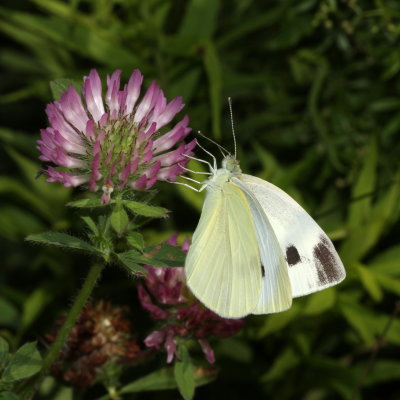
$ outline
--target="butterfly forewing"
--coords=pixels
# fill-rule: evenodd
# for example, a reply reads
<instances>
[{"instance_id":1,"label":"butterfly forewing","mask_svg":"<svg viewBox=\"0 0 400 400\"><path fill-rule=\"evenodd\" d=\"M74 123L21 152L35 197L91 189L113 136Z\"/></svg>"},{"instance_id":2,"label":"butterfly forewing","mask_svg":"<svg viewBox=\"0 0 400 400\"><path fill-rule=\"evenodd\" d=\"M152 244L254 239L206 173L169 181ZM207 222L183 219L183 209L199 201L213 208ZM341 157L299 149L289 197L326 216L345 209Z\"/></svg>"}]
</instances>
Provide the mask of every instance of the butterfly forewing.
<instances>
[{"instance_id":1,"label":"butterfly forewing","mask_svg":"<svg viewBox=\"0 0 400 400\"><path fill-rule=\"evenodd\" d=\"M256 306L260 297L262 276L259 249L252 215L245 195L238 187L228 182L214 186L210 184L207 188L207 194L199 223L193 236L192 243L186 259L185 270L188 285L196 297L209 308L221 316L229 318L237 318L249 314Z\"/></svg>"},{"instance_id":2,"label":"butterfly forewing","mask_svg":"<svg viewBox=\"0 0 400 400\"><path fill-rule=\"evenodd\" d=\"M256 177L243 174L240 179L247 189L256 198L267 217L274 231L287 262L293 298L304 295L335 285L345 279L345 271L342 263L331 241L324 232L305 210L286 193L272 184Z\"/></svg>"}]
</instances>

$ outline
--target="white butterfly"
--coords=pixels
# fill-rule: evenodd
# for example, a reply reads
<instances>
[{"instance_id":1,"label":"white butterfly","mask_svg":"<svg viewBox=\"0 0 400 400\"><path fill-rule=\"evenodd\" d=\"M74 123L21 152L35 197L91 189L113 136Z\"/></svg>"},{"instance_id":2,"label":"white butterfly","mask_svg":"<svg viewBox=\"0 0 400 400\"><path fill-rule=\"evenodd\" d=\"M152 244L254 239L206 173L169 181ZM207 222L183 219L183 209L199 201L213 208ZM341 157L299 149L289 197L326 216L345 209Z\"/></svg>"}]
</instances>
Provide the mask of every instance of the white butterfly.
<instances>
[{"instance_id":1,"label":"white butterfly","mask_svg":"<svg viewBox=\"0 0 400 400\"><path fill-rule=\"evenodd\" d=\"M263 314L283 311L291 307L292 299L336 285L345 278L345 269L330 239L306 211L286 193L271 183L250 175L242 174L236 155L236 142L235 144L235 156L229 155L224 157L222 168L217 169L215 157L205 150L214 160L214 166L203 160L196 159L206 163L210 166L210 176L199 191L206 189L207 193L199 223L194 233L185 264L185 271L187 283L192 292L201 302L220 316L228 318L238 318L250 314Z\"/></svg>"}]
</instances>

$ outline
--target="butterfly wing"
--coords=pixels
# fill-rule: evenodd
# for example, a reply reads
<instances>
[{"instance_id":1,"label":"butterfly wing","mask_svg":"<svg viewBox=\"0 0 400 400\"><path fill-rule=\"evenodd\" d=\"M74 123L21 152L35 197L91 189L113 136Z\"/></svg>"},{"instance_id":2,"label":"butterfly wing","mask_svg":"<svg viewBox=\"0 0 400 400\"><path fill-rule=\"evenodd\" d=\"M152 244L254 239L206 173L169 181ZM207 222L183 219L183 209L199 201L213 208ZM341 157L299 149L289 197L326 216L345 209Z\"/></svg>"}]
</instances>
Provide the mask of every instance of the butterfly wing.
<instances>
[{"instance_id":1,"label":"butterfly wing","mask_svg":"<svg viewBox=\"0 0 400 400\"><path fill-rule=\"evenodd\" d=\"M251 192L258 201L271 224L287 262L293 297L299 297L334 285L342 281L345 277L345 271L342 263L332 243L326 234L304 209L287 194L273 184L253 176L243 174L241 180L246 188Z\"/></svg>"},{"instance_id":2,"label":"butterfly wing","mask_svg":"<svg viewBox=\"0 0 400 400\"><path fill-rule=\"evenodd\" d=\"M238 318L248 314L256 307L261 291L261 269L260 258L255 229L250 209L246 197L240 189L231 183L226 182L216 187L209 185L200 220L193 236L192 243L186 258L185 269L187 284L197 298L209 308L221 316L228 318Z\"/></svg>"},{"instance_id":3,"label":"butterfly wing","mask_svg":"<svg viewBox=\"0 0 400 400\"><path fill-rule=\"evenodd\" d=\"M287 265L277 238L266 215L263 210L260 204L251 191L239 179L235 178L232 181L243 190L246 195L252 214L255 225L261 257L262 269L263 273L261 294L257 306L252 312L254 314L262 314L280 312L285 310L291 307L292 301L291 283L290 283Z\"/></svg>"}]
</instances>

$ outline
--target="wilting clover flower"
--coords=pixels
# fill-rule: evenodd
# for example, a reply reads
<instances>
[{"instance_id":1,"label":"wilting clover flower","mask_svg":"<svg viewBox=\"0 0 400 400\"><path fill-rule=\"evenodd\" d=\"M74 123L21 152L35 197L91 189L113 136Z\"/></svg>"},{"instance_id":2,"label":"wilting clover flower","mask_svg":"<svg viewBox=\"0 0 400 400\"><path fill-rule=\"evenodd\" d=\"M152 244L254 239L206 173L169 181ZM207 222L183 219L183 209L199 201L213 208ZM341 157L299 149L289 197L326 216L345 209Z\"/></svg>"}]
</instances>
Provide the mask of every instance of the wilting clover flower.
<instances>
[{"instance_id":1,"label":"wilting clover flower","mask_svg":"<svg viewBox=\"0 0 400 400\"><path fill-rule=\"evenodd\" d=\"M102 203L109 202L112 191L128 188L143 190L151 188L157 180L174 181L185 171L181 168L188 162L184 155L191 155L196 141L186 143L182 141L192 129L188 127L189 119L187 115L168 132L161 134L160 129L167 125L184 106L181 97L177 97L168 103L160 87L153 81L140 101L139 98L143 77L139 70L133 71L127 84L120 91L120 80L121 70L116 70L111 76L107 76L107 89L104 97L101 80L96 70L91 70L88 77L84 77L82 96L71 86L62 94L59 101L48 104L46 111L51 127L41 130L41 139L37 142L41 161L54 163L57 167L49 166L43 171L48 177L47 182L61 182L67 187L75 187L87 183L90 191L103 190Z\"/></svg>"},{"instance_id":2,"label":"wilting clover flower","mask_svg":"<svg viewBox=\"0 0 400 400\"><path fill-rule=\"evenodd\" d=\"M141 358L140 349L134 336L131 332L131 324L126 318L124 308L113 306L108 302L101 301L87 305L80 315L52 368L54 374L78 387L89 386L110 362L121 364L129 363ZM53 333L45 335L48 340L54 341L57 335L57 329ZM63 320L59 320L58 325L62 324Z\"/></svg>"},{"instance_id":3,"label":"wilting clover flower","mask_svg":"<svg viewBox=\"0 0 400 400\"><path fill-rule=\"evenodd\" d=\"M174 356L180 357L177 353L177 341L181 338L192 338L198 341L207 360L212 364L215 362L215 356L208 339L212 337L226 338L235 334L244 326L244 321L239 319L226 319L219 316L200 303L191 293L185 282L184 267L170 268L146 266L148 273L144 281L145 285L139 284L138 289L139 299L143 308L148 311L153 319L161 322L161 329L154 331L145 338L144 342L147 347L154 347L158 349L164 347L167 352L167 363L172 363ZM177 246L177 235L173 235L166 243ZM181 249L187 253L189 247L189 242L186 238Z\"/></svg>"}]
</instances>

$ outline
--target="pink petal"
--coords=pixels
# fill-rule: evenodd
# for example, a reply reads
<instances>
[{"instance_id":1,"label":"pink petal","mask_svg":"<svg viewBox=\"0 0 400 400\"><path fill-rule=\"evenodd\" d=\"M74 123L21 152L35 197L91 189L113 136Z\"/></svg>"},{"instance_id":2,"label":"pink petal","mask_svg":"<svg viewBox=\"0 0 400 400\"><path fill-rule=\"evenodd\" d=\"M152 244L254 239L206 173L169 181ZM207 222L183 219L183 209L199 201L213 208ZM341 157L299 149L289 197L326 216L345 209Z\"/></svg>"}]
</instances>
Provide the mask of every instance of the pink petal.
<instances>
[{"instance_id":1,"label":"pink petal","mask_svg":"<svg viewBox=\"0 0 400 400\"><path fill-rule=\"evenodd\" d=\"M62 113L60 108L61 106L59 102L54 102L56 103L51 103L46 106L46 113L48 117L51 127L59 131L64 138L70 141L78 144L82 144L82 139L75 129L66 121Z\"/></svg>"},{"instance_id":2,"label":"pink petal","mask_svg":"<svg viewBox=\"0 0 400 400\"><path fill-rule=\"evenodd\" d=\"M169 123L174 117L184 106L182 102L182 97L180 96L171 101L159 115L155 115L152 121L157 123L157 129L159 129Z\"/></svg>"},{"instance_id":3,"label":"pink petal","mask_svg":"<svg viewBox=\"0 0 400 400\"><path fill-rule=\"evenodd\" d=\"M159 138L154 141L153 147L155 154L157 154L169 149L182 139L187 136L187 135L192 129L187 127L189 121L189 117L185 116L181 121L177 123L173 129Z\"/></svg>"},{"instance_id":4,"label":"pink petal","mask_svg":"<svg viewBox=\"0 0 400 400\"><path fill-rule=\"evenodd\" d=\"M150 127L147 131L142 131L139 135L137 142L137 146L139 146L143 143L149 140L149 139L156 131L156 124L154 123L152 123Z\"/></svg>"},{"instance_id":5,"label":"pink petal","mask_svg":"<svg viewBox=\"0 0 400 400\"><path fill-rule=\"evenodd\" d=\"M153 332L145 338L144 342L147 347L153 347L160 348L161 346L164 341L165 335L165 331L155 331Z\"/></svg>"},{"instance_id":6,"label":"pink petal","mask_svg":"<svg viewBox=\"0 0 400 400\"><path fill-rule=\"evenodd\" d=\"M76 144L67 140L61 135L59 131L55 130L54 135L54 142L59 146L69 153L81 154L82 155L86 154L86 150L84 146Z\"/></svg>"},{"instance_id":7,"label":"pink petal","mask_svg":"<svg viewBox=\"0 0 400 400\"><path fill-rule=\"evenodd\" d=\"M49 168L45 171L44 171L48 176L47 182L58 182L63 183L65 187L75 187L80 185L88 181L88 176L84 175L73 175L68 173L64 171L58 171L51 167L47 167Z\"/></svg>"},{"instance_id":8,"label":"pink petal","mask_svg":"<svg viewBox=\"0 0 400 400\"><path fill-rule=\"evenodd\" d=\"M109 108L110 116L112 120L116 118L120 108L118 94L119 94L121 70L115 70L111 77L107 76L107 85L108 87L106 95L106 102Z\"/></svg>"},{"instance_id":9,"label":"pink petal","mask_svg":"<svg viewBox=\"0 0 400 400\"><path fill-rule=\"evenodd\" d=\"M169 329L167 335L165 343L165 347L167 351L167 362L168 364L172 362L175 354L176 354L176 342L174 336L174 331L171 329Z\"/></svg>"},{"instance_id":10,"label":"pink petal","mask_svg":"<svg viewBox=\"0 0 400 400\"><path fill-rule=\"evenodd\" d=\"M147 115L152 109L157 101L160 94L160 91L162 96L162 92L158 85L157 85L154 80L146 92L137 109L134 118L134 122L141 123Z\"/></svg>"},{"instance_id":11,"label":"pink petal","mask_svg":"<svg viewBox=\"0 0 400 400\"><path fill-rule=\"evenodd\" d=\"M144 175L146 175L147 179L151 179L152 178L157 174L160 169L161 165L161 164L159 161L154 164L148 169L144 171Z\"/></svg>"},{"instance_id":12,"label":"pink petal","mask_svg":"<svg viewBox=\"0 0 400 400\"><path fill-rule=\"evenodd\" d=\"M143 80L143 76L137 68L132 73L126 87L126 93L127 93L125 101L125 106L124 115L128 115L132 113L133 109L140 94L140 91Z\"/></svg>"},{"instance_id":13,"label":"pink petal","mask_svg":"<svg viewBox=\"0 0 400 400\"><path fill-rule=\"evenodd\" d=\"M147 179L148 178L144 175L143 175L135 181L130 183L130 186L134 189L138 190L142 190L146 189Z\"/></svg>"},{"instance_id":14,"label":"pink petal","mask_svg":"<svg viewBox=\"0 0 400 400\"><path fill-rule=\"evenodd\" d=\"M68 168L84 168L87 164L82 160L77 159L66 154L59 148L57 148L56 151L56 163L61 166Z\"/></svg>"},{"instance_id":15,"label":"pink petal","mask_svg":"<svg viewBox=\"0 0 400 400\"><path fill-rule=\"evenodd\" d=\"M215 362L215 356L213 351L209 343L206 339L199 339L198 341L206 358L210 364L214 364Z\"/></svg>"},{"instance_id":16,"label":"pink petal","mask_svg":"<svg viewBox=\"0 0 400 400\"><path fill-rule=\"evenodd\" d=\"M182 155L185 154L186 147L185 143L181 143L179 147L173 151L168 152L153 158L154 161L159 161L163 167L182 162L187 160L188 159Z\"/></svg>"},{"instance_id":17,"label":"pink petal","mask_svg":"<svg viewBox=\"0 0 400 400\"><path fill-rule=\"evenodd\" d=\"M180 175L185 172L183 168L176 164L174 165L169 167L163 168L161 168L157 176L159 180L164 181L169 181L173 182L176 181L177 177Z\"/></svg>"},{"instance_id":18,"label":"pink petal","mask_svg":"<svg viewBox=\"0 0 400 400\"><path fill-rule=\"evenodd\" d=\"M105 112L104 107L102 96L102 87L100 78L96 70L92 69L89 74L89 76L84 78L84 92L87 108L96 123L97 123Z\"/></svg>"},{"instance_id":19,"label":"pink petal","mask_svg":"<svg viewBox=\"0 0 400 400\"><path fill-rule=\"evenodd\" d=\"M69 86L67 91L62 94L59 102L61 110L66 120L81 132L85 132L86 124L89 119L83 107L82 103L81 98L74 88L71 86Z\"/></svg>"}]
</instances>

